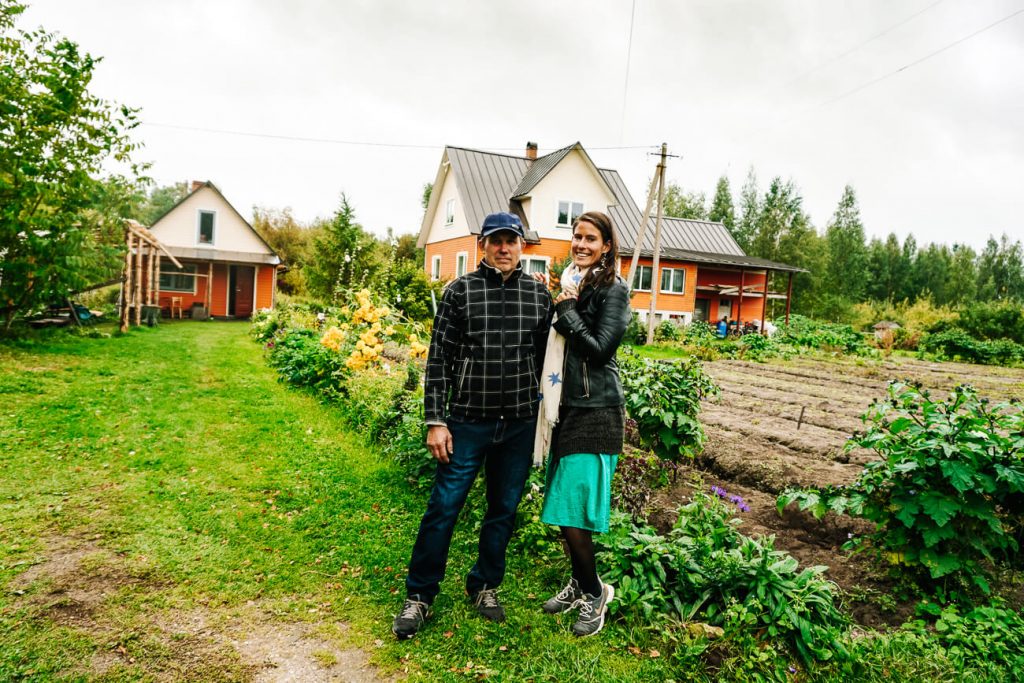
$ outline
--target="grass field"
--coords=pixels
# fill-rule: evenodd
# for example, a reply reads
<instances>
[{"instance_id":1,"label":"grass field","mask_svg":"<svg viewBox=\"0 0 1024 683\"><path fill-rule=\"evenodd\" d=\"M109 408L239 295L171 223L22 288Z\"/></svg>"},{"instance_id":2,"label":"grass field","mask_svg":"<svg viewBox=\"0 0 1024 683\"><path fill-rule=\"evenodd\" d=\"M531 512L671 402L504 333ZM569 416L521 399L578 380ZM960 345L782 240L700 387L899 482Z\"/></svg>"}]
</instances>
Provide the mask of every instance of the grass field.
<instances>
[{"instance_id":1,"label":"grass field","mask_svg":"<svg viewBox=\"0 0 1024 683\"><path fill-rule=\"evenodd\" d=\"M435 680L465 680L483 675L502 680L664 680L672 678L673 664L650 651L655 634L612 624L600 637L580 642L568 633L569 623L542 615L538 604L559 585L565 566L538 571L528 558L512 556L503 595L511 616L504 625L485 623L470 611L460 587L475 550L475 538L465 527L456 536L447 578L431 626L411 643L394 643L389 624L403 597L404 568L424 502L389 465L344 426L335 410L277 382L242 323L184 323L96 339L59 335L33 345L0 347L0 442L5 444L0 466L0 668L0 680L248 680L290 667L306 672L305 680L370 680L407 675Z\"/></svg>"}]
</instances>

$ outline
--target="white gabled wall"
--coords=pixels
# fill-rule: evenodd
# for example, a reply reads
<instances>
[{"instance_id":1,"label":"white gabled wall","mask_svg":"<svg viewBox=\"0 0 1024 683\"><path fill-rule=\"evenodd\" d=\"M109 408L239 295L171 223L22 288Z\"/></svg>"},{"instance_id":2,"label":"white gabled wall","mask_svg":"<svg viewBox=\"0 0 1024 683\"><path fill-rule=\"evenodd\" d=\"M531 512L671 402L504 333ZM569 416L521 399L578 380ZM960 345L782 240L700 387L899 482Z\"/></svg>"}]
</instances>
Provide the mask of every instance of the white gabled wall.
<instances>
[{"instance_id":1,"label":"white gabled wall","mask_svg":"<svg viewBox=\"0 0 1024 683\"><path fill-rule=\"evenodd\" d=\"M223 198L219 193L207 186L200 189L192 194L154 225L151 230L157 238L166 245L193 248L209 248L224 251L271 254L270 250L248 225ZM215 212L214 241L212 245L198 243L199 210Z\"/></svg>"},{"instance_id":2,"label":"white gabled wall","mask_svg":"<svg viewBox=\"0 0 1024 683\"><path fill-rule=\"evenodd\" d=\"M427 243L432 243L470 235L465 209L458 194L454 177L450 167L448 166L440 189L434 187L433 192L440 192L436 209L427 234ZM453 225L445 225L447 201L455 198L455 210Z\"/></svg>"},{"instance_id":3,"label":"white gabled wall","mask_svg":"<svg viewBox=\"0 0 1024 683\"><path fill-rule=\"evenodd\" d=\"M528 202L524 201L524 209L528 217L531 229L537 231L541 239L551 239L568 240L572 238L569 228L556 228L558 204L559 200L582 201L584 211L596 210L607 212L608 206L615 201L613 197L605 188L603 182L591 169L578 150L573 150L546 175L533 189L530 193Z\"/></svg>"}]
</instances>

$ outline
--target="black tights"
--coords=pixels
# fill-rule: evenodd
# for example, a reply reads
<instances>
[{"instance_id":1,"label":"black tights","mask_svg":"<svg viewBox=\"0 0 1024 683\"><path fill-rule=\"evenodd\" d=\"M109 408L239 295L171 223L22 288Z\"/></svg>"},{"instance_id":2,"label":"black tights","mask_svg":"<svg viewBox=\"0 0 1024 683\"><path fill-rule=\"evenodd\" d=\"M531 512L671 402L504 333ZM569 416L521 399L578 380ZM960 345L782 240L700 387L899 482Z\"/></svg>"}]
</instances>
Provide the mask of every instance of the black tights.
<instances>
[{"instance_id":1,"label":"black tights","mask_svg":"<svg viewBox=\"0 0 1024 683\"><path fill-rule=\"evenodd\" d=\"M567 544L572 567L572 575L576 580L583 592L595 596L601 593L602 587L596 571L596 561L591 531L572 527L562 526L561 530Z\"/></svg>"}]
</instances>

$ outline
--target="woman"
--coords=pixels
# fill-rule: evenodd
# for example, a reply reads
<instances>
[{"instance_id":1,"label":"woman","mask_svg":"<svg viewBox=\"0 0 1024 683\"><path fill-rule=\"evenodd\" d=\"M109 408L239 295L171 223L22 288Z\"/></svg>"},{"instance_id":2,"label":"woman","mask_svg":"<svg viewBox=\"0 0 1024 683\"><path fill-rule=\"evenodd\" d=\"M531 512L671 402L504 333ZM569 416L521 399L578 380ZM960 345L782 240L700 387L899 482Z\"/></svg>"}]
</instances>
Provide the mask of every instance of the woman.
<instances>
[{"instance_id":1,"label":"woman","mask_svg":"<svg viewBox=\"0 0 1024 683\"><path fill-rule=\"evenodd\" d=\"M549 341L543 376L543 399L547 405L556 400L557 426L550 438L550 457L542 521L561 527L572 566L572 577L563 589L544 604L544 611L557 614L578 606L580 615L572 628L574 635L585 636L596 634L603 627L608 604L614 598L614 589L598 579L592 533L608 531L611 481L623 441L623 396L615 356L630 319L628 286L615 272L619 246L610 218L602 212L586 212L574 222L571 250L572 262L561 275L562 292L555 301L556 316ZM544 414L552 416L553 410L542 411L538 435L538 452L547 453Z\"/></svg>"}]
</instances>

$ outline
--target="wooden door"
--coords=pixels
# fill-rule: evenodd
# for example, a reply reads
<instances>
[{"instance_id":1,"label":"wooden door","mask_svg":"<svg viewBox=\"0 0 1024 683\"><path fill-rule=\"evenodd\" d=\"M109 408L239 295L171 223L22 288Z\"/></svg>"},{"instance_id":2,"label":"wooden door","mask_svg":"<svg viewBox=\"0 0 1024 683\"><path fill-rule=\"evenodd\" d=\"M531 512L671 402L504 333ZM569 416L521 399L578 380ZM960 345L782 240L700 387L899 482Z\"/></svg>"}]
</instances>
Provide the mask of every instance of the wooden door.
<instances>
[{"instance_id":1,"label":"wooden door","mask_svg":"<svg viewBox=\"0 0 1024 683\"><path fill-rule=\"evenodd\" d=\"M695 305L693 315L693 321L707 321L709 316L710 300L703 298L697 298L695 301Z\"/></svg>"},{"instance_id":2,"label":"wooden door","mask_svg":"<svg viewBox=\"0 0 1024 683\"><path fill-rule=\"evenodd\" d=\"M231 288L229 313L236 317L248 317L253 313L254 293L254 285L255 269L251 266L231 266L231 273L230 284Z\"/></svg>"}]
</instances>

